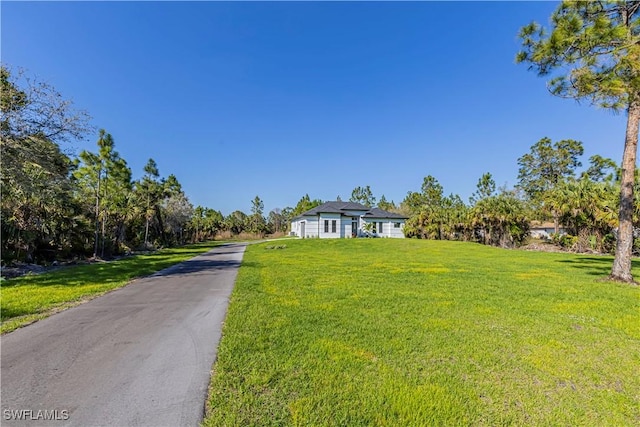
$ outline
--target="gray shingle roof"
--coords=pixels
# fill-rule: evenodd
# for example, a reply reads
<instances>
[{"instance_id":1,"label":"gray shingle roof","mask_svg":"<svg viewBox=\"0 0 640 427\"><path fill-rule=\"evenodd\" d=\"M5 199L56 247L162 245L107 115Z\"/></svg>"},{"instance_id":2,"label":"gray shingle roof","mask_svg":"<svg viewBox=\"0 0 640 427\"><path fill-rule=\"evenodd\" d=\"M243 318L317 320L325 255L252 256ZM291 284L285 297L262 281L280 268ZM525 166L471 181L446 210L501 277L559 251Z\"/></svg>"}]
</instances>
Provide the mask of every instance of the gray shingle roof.
<instances>
[{"instance_id":1,"label":"gray shingle roof","mask_svg":"<svg viewBox=\"0 0 640 427\"><path fill-rule=\"evenodd\" d=\"M370 209L367 213L364 214L365 217L375 218L396 219L407 219L407 217L397 213L389 212L375 207Z\"/></svg>"},{"instance_id":2,"label":"gray shingle roof","mask_svg":"<svg viewBox=\"0 0 640 427\"><path fill-rule=\"evenodd\" d=\"M362 215L369 218L400 219L404 219L408 218L402 215L382 210L376 207L372 208L367 207L359 203L353 202L329 201L307 211L292 219L295 220L305 216L315 216L322 213L335 213L346 214L347 211L363 211Z\"/></svg>"}]
</instances>

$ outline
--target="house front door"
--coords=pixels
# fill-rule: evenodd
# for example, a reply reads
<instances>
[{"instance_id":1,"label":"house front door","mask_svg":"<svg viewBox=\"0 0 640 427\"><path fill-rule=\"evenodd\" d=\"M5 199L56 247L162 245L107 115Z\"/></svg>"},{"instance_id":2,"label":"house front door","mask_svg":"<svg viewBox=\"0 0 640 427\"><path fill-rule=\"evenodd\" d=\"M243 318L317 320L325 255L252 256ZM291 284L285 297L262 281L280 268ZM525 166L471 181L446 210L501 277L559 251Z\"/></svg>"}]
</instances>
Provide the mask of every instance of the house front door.
<instances>
[{"instance_id":1,"label":"house front door","mask_svg":"<svg viewBox=\"0 0 640 427\"><path fill-rule=\"evenodd\" d=\"M357 220L352 220L351 229L352 237L356 237L357 235L358 228L358 224Z\"/></svg>"},{"instance_id":2,"label":"house front door","mask_svg":"<svg viewBox=\"0 0 640 427\"><path fill-rule=\"evenodd\" d=\"M306 223L305 222L301 222L300 225L300 236L301 238L305 238L305 227Z\"/></svg>"}]
</instances>

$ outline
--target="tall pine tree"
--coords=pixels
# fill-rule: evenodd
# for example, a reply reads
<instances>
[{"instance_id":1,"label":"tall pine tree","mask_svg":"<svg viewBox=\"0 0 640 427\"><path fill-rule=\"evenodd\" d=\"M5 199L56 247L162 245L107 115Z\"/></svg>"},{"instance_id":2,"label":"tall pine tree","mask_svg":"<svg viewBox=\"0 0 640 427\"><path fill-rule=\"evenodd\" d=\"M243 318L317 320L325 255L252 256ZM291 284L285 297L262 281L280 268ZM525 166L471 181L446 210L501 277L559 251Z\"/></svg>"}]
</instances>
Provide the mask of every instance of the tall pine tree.
<instances>
[{"instance_id":1,"label":"tall pine tree","mask_svg":"<svg viewBox=\"0 0 640 427\"><path fill-rule=\"evenodd\" d=\"M522 28L519 34L524 49L517 54L516 62L525 62L541 76L554 75L549 82L549 91L558 96L589 101L594 105L616 111L626 111L627 123L622 165L618 235L614 261L610 278L619 281L632 282L631 261L633 242L634 181L640 120L640 0L630 1L563 1L551 17L551 31L547 32L542 26L534 22Z\"/></svg>"}]
</instances>

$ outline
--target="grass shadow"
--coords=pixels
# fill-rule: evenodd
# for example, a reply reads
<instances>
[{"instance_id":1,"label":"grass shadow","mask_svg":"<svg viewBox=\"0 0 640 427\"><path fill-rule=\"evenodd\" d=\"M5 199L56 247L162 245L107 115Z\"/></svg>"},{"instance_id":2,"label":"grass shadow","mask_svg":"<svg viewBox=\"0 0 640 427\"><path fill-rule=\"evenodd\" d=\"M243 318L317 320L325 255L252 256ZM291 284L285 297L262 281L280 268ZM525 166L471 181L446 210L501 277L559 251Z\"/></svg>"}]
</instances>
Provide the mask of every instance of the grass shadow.
<instances>
[{"instance_id":1,"label":"grass shadow","mask_svg":"<svg viewBox=\"0 0 640 427\"><path fill-rule=\"evenodd\" d=\"M241 260L214 260L198 258L196 259L188 260L156 273L151 276L154 277L166 277L176 275L183 275L187 274L192 275L206 272L210 272L222 270L226 270L239 268L241 264Z\"/></svg>"},{"instance_id":2,"label":"grass shadow","mask_svg":"<svg viewBox=\"0 0 640 427\"><path fill-rule=\"evenodd\" d=\"M173 266L177 263L203 254L204 245L191 245L186 247L166 249L153 253L135 255L113 261L67 266L48 272L36 275L29 275L3 281L2 286L4 289L36 285L40 287L54 286L75 287L98 283L107 284L129 280L150 275Z\"/></svg>"},{"instance_id":3,"label":"grass shadow","mask_svg":"<svg viewBox=\"0 0 640 427\"><path fill-rule=\"evenodd\" d=\"M555 261L557 262L565 264L571 267L582 270L587 274L600 277L607 277L611 272L613 257L585 257L587 256L573 259L565 259ZM640 259L632 259L632 269L636 271L640 270Z\"/></svg>"}]
</instances>

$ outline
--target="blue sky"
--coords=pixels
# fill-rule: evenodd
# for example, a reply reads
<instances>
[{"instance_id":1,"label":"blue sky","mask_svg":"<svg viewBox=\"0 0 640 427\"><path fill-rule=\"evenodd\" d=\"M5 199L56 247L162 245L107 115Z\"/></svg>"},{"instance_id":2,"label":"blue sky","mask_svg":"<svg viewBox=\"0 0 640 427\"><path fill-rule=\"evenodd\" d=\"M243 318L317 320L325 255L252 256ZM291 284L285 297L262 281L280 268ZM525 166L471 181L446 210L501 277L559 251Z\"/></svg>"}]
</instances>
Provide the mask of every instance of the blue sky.
<instances>
[{"instance_id":1,"label":"blue sky","mask_svg":"<svg viewBox=\"0 0 640 427\"><path fill-rule=\"evenodd\" d=\"M237 209L250 212L252 198L259 194L267 211L277 207L294 206L305 193L324 200L348 199L354 187L370 185L376 197L400 202L408 191L419 190L424 176L435 175L447 193L458 193L466 202L482 173L491 172L498 185L514 186L517 181L517 159L541 138L582 140L585 147L584 165L590 155L599 154L621 161L626 117L549 95L545 80L513 60L519 48L517 31L532 20L546 24L557 2L20 2L2 1L2 63L23 69L52 85L80 109L88 110L96 128L103 128L113 135L117 148L138 178L149 157L156 159L162 177L175 173L192 203L220 210L226 215ZM96 134L72 145L75 150L95 150Z\"/></svg>"}]
</instances>

